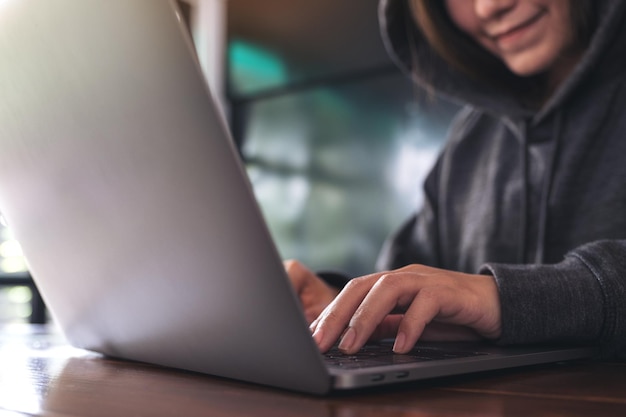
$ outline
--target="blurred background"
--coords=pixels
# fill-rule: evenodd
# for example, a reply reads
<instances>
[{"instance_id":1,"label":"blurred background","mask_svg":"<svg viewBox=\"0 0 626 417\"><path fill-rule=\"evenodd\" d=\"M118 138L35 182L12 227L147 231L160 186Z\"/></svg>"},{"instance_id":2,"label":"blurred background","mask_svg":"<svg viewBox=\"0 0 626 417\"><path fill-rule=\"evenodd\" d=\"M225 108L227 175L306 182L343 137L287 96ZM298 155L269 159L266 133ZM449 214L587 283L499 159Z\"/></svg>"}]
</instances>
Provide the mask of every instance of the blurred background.
<instances>
[{"instance_id":1,"label":"blurred background","mask_svg":"<svg viewBox=\"0 0 626 417\"><path fill-rule=\"evenodd\" d=\"M414 87L388 57L380 37L377 14L378 0L185 0L181 6L207 80L222 107L247 168L257 198L282 256L301 260L315 270L336 270L354 276L372 272L382 241L421 205L421 185L443 143L448 125L457 108ZM30 277L18 243L4 224L0 224L0 323L49 321L40 297Z\"/></svg>"}]
</instances>

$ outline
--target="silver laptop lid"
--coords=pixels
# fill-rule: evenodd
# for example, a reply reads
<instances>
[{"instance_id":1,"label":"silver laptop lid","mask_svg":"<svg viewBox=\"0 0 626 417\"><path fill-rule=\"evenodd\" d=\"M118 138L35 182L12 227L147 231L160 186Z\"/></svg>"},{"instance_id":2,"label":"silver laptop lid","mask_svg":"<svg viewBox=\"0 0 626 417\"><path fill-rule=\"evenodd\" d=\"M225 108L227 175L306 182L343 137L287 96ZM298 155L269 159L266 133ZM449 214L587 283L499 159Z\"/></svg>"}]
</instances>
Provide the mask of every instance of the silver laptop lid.
<instances>
[{"instance_id":1,"label":"silver laptop lid","mask_svg":"<svg viewBox=\"0 0 626 417\"><path fill-rule=\"evenodd\" d=\"M330 381L258 208L243 169L199 69L188 34L177 13L175 2L167 0L5 0L0 5L0 208L23 248L31 271L55 320L73 344L112 355L308 392L326 392Z\"/></svg>"}]
</instances>

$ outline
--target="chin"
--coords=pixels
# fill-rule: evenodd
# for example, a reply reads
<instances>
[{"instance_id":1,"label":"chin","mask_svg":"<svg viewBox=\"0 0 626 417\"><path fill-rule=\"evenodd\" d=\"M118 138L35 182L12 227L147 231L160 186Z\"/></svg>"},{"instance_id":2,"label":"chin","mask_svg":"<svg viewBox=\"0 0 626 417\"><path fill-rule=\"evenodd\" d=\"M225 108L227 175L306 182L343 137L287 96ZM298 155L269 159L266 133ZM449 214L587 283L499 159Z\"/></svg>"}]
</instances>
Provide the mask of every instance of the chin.
<instances>
[{"instance_id":1,"label":"chin","mask_svg":"<svg viewBox=\"0 0 626 417\"><path fill-rule=\"evenodd\" d=\"M549 66L541 66L519 65L507 65L507 66L511 72L520 77L530 77L546 73L548 70Z\"/></svg>"},{"instance_id":2,"label":"chin","mask_svg":"<svg viewBox=\"0 0 626 417\"><path fill-rule=\"evenodd\" d=\"M520 56L509 59L504 59L504 62L511 72L521 77L528 77L550 72L550 70L556 66L558 58L555 54L540 54L534 53L527 56Z\"/></svg>"}]
</instances>

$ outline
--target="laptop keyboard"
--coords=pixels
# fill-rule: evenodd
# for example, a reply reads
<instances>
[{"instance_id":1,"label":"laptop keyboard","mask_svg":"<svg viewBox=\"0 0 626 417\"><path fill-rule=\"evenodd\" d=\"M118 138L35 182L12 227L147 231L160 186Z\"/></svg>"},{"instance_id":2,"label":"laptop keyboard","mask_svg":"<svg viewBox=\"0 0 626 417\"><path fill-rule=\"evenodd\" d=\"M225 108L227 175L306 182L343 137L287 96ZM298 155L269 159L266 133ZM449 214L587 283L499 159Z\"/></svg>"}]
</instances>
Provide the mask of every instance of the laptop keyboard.
<instances>
[{"instance_id":1,"label":"laptop keyboard","mask_svg":"<svg viewBox=\"0 0 626 417\"><path fill-rule=\"evenodd\" d=\"M343 369L354 369L401 364L449 359L465 358L486 355L489 353L466 350L459 350L418 345L406 354L395 354L392 350L393 342L388 343L383 342L375 344L369 344L362 348L358 353L351 355L344 354L335 347L324 354L326 364L331 367L337 367Z\"/></svg>"}]
</instances>

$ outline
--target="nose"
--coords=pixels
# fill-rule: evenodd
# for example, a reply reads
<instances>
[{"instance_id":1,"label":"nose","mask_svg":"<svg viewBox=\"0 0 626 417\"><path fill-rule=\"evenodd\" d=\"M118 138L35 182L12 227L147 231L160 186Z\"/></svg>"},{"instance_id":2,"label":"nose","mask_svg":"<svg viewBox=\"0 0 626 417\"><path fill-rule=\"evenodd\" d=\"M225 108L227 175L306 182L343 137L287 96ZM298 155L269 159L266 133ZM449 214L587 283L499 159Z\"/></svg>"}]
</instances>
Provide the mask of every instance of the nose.
<instances>
[{"instance_id":1,"label":"nose","mask_svg":"<svg viewBox=\"0 0 626 417\"><path fill-rule=\"evenodd\" d=\"M517 0L474 0L474 8L476 16L480 18L485 20L500 16L508 11L514 7Z\"/></svg>"}]
</instances>

